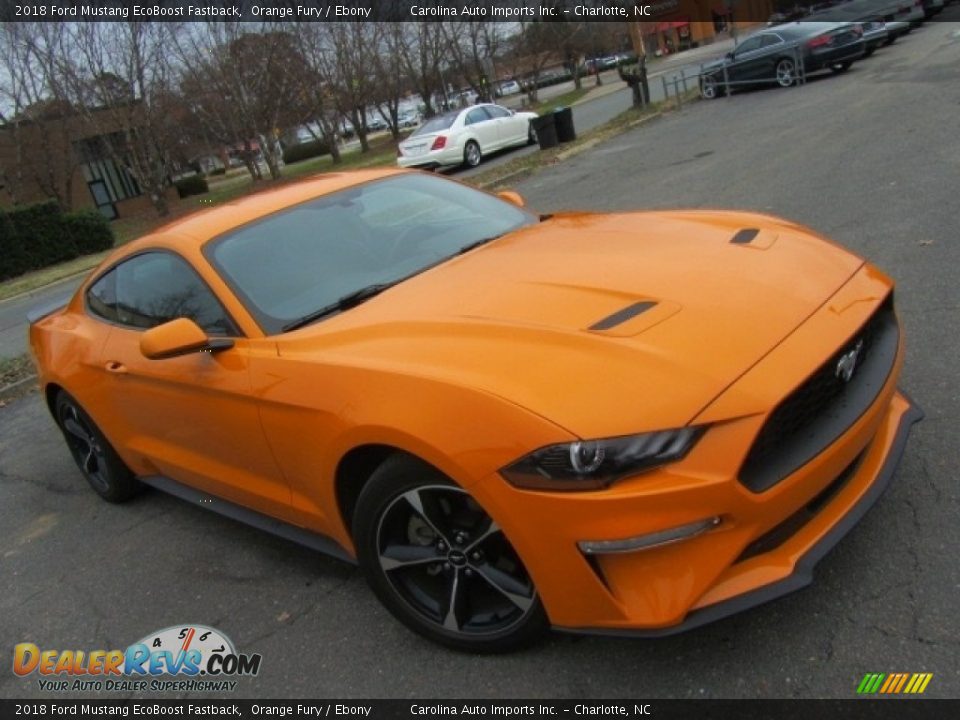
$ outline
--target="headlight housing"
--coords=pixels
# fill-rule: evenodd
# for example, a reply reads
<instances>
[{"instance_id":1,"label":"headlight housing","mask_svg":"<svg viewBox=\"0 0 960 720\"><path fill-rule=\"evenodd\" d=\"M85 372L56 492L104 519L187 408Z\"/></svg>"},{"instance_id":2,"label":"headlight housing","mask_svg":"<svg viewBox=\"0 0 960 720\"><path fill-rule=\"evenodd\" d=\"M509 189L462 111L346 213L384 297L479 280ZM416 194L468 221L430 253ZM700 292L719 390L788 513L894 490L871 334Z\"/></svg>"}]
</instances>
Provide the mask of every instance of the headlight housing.
<instances>
[{"instance_id":1,"label":"headlight housing","mask_svg":"<svg viewBox=\"0 0 960 720\"><path fill-rule=\"evenodd\" d=\"M618 479L681 459L686 455L705 431L705 427L698 426L597 440L587 440L548 446L533 452L501 470L501 474L511 483L521 488L551 490L585 490L605 488Z\"/></svg>"}]
</instances>

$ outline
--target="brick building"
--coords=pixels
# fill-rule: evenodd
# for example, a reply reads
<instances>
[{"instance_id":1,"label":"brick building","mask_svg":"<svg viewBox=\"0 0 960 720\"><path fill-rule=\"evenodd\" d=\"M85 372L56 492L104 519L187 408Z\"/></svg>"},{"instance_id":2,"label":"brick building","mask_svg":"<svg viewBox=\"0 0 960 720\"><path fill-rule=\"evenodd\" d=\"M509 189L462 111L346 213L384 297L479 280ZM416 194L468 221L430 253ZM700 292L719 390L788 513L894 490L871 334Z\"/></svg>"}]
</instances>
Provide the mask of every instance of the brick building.
<instances>
[{"instance_id":1,"label":"brick building","mask_svg":"<svg viewBox=\"0 0 960 720\"><path fill-rule=\"evenodd\" d=\"M630 23L631 37L635 51L639 54L659 55L673 53L714 42L718 35L725 36L737 30L755 26L763 22L774 13L774 0L652 0L651 20Z\"/></svg>"},{"instance_id":2,"label":"brick building","mask_svg":"<svg viewBox=\"0 0 960 720\"><path fill-rule=\"evenodd\" d=\"M138 214L151 208L150 198L144 194L132 172L109 149L109 141L120 132L120 124L112 121L110 113L105 111L92 118L85 118L69 111L48 107L27 113L0 126L0 205L29 204L52 198L58 200L63 207L73 209L94 208L110 219ZM166 193L168 200L174 201L178 194L174 191Z\"/></svg>"}]
</instances>

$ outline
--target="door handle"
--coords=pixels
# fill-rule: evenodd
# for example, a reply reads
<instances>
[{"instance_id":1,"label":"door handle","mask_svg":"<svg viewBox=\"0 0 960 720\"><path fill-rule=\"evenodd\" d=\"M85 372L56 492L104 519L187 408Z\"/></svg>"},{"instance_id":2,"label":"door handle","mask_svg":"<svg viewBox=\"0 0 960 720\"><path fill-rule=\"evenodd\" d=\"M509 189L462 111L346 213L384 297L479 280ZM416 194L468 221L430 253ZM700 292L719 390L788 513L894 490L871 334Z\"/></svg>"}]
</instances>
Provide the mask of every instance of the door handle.
<instances>
[{"instance_id":1,"label":"door handle","mask_svg":"<svg viewBox=\"0 0 960 720\"><path fill-rule=\"evenodd\" d=\"M105 369L110 372L118 374L124 374L128 371L125 365L119 362L115 361L110 361L105 364Z\"/></svg>"}]
</instances>

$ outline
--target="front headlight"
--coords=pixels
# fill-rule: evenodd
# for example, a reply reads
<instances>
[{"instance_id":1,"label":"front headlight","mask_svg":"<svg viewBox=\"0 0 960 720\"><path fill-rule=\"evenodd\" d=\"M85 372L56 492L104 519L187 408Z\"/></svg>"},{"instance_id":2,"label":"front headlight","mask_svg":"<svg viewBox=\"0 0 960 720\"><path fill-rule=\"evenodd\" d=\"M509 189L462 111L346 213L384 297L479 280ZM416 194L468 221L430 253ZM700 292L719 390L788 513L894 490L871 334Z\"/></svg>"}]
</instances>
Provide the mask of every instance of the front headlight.
<instances>
[{"instance_id":1,"label":"front headlight","mask_svg":"<svg viewBox=\"0 0 960 720\"><path fill-rule=\"evenodd\" d=\"M653 468L683 458L704 432L705 427L699 426L598 440L583 441L549 446L537 450L501 470L501 474L511 483L522 488L553 490L578 490L603 488L620 478Z\"/></svg>"}]
</instances>

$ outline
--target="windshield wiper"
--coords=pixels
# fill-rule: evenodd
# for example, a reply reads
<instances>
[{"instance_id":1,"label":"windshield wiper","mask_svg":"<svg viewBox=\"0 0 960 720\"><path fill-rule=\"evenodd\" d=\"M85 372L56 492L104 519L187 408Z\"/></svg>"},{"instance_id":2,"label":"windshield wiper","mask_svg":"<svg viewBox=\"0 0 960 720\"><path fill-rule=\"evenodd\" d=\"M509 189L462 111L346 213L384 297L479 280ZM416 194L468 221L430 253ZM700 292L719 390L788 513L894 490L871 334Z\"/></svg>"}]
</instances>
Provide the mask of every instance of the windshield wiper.
<instances>
[{"instance_id":1,"label":"windshield wiper","mask_svg":"<svg viewBox=\"0 0 960 720\"><path fill-rule=\"evenodd\" d=\"M282 326L281 331L286 332L302 327L331 314L352 308L377 295L396 284L395 281L390 283L382 283L369 285L347 294L330 304L290 322Z\"/></svg>"}]
</instances>

